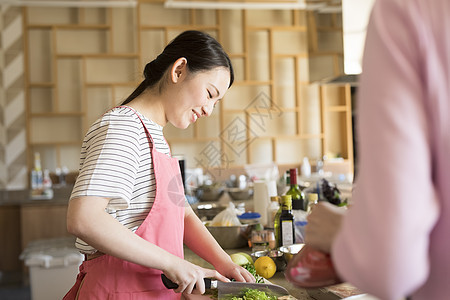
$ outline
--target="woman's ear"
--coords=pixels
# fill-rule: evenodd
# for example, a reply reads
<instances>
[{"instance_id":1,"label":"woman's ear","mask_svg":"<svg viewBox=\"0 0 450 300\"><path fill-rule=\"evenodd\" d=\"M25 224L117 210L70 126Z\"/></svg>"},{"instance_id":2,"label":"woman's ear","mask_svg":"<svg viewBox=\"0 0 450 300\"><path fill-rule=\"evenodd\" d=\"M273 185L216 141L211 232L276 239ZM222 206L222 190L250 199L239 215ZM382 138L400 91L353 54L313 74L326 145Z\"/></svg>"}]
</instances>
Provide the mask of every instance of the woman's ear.
<instances>
[{"instance_id":1,"label":"woman's ear","mask_svg":"<svg viewBox=\"0 0 450 300\"><path fill-rule=\"evenodd\" d=\"M177 59L173 65L171 71L171 81L174 83L180 82L185 76L186 78L187 68L187 59L183 57Z\"/></svg>"}]
</instances>

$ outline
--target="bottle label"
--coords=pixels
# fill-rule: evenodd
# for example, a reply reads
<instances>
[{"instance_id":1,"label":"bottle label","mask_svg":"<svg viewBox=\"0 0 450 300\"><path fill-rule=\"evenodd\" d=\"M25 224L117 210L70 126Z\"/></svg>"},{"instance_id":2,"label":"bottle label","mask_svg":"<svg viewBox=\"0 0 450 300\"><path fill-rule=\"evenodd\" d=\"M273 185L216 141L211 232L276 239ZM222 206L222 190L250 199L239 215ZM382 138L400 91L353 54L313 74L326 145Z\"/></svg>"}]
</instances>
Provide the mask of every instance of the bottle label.
<instances>
[{"instance_id":1,"label":"bottle label","mask_svg":"<svg viewBox=\"0 0 450 300\"><path fill-rule=\"evenodd\" d=\"M285 246L294 244L293 227L293 221L291 220L285 220L287 221L282 221L281 227L282 229L282 238L281 236L282 241L282 245L279 246Z\"/></svg>"}]
</instances>

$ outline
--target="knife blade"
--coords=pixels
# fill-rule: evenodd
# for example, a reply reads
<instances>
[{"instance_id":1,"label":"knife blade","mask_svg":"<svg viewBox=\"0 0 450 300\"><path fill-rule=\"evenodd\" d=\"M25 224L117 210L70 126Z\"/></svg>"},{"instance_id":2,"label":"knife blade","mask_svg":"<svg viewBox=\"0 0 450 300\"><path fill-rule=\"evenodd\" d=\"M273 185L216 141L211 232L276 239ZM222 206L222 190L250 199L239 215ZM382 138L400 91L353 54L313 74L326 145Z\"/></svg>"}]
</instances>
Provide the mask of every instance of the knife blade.
<instances>
[{"instance_id":1,"label":"knife blade","mask_svg":"<svg viewBox=\"0 0 450 300\"><path fill-rule=\"evenodd\" d=\"M219 299L227 295L238 295L242 293L247 289L254 289L265 292L271 295L280 296L289 295L289 292L285 288L278 285L263 283L256 283L234 282L224 282L215 280L211 280L211 289L216 285L218 290L218 295Z\"/></svg>"},{"instance_id":2,"label":"knife blade","mask_svg":"<svg viewBox=\"0 0 450 300\"><path fill-rule=\"evenodd\" d=\"M256 289L260 291L268 292L272 295L277 296L289 295L289 292L283 287L278 285L263 283L256 283L234 282L224 282L216 280L212 280L209 278L204 278L205 286L208 289L217 289L219 299L227 295L237 295L241 293L247 289ZM164 285L169 289L175 289L179 286L170 280L164 274L160 274Z\"/></svg>"}]
</instances>

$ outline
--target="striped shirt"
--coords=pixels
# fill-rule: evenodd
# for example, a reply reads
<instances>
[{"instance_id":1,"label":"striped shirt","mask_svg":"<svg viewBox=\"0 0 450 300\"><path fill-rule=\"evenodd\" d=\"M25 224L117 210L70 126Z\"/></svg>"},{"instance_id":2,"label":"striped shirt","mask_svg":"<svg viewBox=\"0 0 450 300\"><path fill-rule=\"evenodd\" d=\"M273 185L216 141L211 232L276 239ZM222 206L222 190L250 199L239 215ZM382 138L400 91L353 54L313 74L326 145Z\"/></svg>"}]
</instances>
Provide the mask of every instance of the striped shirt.
<instances>
[{"instance_id":1,"label":"striped shirt","mask_svg":"<svg viewBox=\"0 0 450 300\"><path fill-rule=\"evenodd\" d=\"M96 196L110 199L106 211L134 233L145 219L151 208L155 198L155 179L150 147L146 133L139 117L143 120L153 139L155 150L170 156L170 149L163 135L163 127L148 119L137 111L138 117L130 108L118 107L107 112L92 125L85 136L81 149L79 174L76 181L70 199L85 196ZM95 253L95 249L80 239L77 239L76 246L82 253Z\"/></svg>"}]
</instances>

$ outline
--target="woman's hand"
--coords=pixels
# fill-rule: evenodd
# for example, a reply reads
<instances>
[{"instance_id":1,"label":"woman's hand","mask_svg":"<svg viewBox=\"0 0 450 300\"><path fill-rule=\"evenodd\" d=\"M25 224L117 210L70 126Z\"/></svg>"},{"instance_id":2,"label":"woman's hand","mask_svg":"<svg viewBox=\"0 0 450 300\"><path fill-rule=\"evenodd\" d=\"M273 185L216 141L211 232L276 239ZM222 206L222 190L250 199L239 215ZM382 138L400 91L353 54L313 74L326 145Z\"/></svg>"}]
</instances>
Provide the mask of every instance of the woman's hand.
<instances>
[{"instance_id":1,"label":"woman's hand","mask_svg":"<svg viewBox=\"0 0 450 300\"><path fill-rule=\"evenodd\" d=\"M305 242L312 247L329 254L331 250L331 246L338 231L339 231L342 219L345 214L345 209L326 202L320 202L313 206L311 214L307 218L308 223L305 227Z\"/></svg>"},{"instance_id":2,"label":"woman's hand","mask_svg":"<svg viewBox=\"0 0 450 300\"><path fill-rule=\"evenodd\" d=\"M233 279L239 282L249 282L253 283L256 281L253 275L248 271L244 268L234 263L228 255L227 256L222 263L217 263L214 265L215 269L225 276L230 279Z\"/></svg>"},{"instance_id":3,"label":"woman's hand","mask_svg":"<svg viewBox=\"0 0 450 300\"><path fill-rule=\"evenodd\" d=\"M221 247L192 210L193 209L187 206L185 216L185 222L184 243L195 253L214 266L215 269L221 274L230 279L234 279L241 282L255 282L255 278L247 270L233 262L230 257Z\"/></svg>"},{"instance_id":4,"label":"woman's hand","mask_svg":"<svg viewBox=\"0 0 450 300\"><path fill-rule=\"evenodd\" d=\"M181 259L174 262L168 269L163 271L166 276L173 282L179 286L174 291L178 293L195 294L201 294L205 293L205 287L204 278L214 278L218 280L228 282L230 280L215 270L203 268L189 262Z\"/></svg>"}]
</instances>

